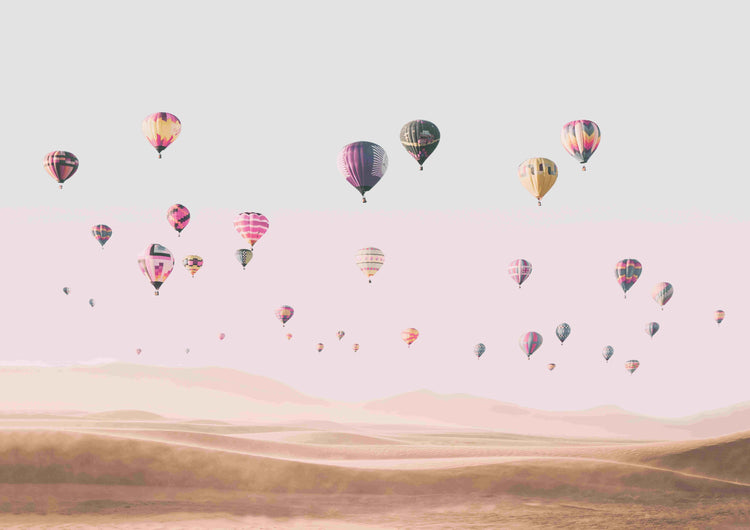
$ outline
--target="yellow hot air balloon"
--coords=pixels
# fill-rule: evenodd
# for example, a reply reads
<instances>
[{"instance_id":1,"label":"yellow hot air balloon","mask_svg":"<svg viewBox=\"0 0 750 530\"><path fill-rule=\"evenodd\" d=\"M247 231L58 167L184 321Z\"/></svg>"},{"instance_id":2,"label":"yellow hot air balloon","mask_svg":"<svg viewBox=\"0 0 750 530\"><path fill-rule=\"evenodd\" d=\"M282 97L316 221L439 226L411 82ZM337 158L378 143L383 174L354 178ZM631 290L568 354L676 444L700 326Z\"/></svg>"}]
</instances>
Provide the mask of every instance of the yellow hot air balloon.
<instances>
[{"instance_id":1,"label":"yellow hot air balloon","mask_svg":"<svg viewBox=\"0 0 750 530\"><path fill-rule=\"evenodd\" d=\"M165 112L157 112L146 117L142 123L142 130L144 135L149 142L156 150L160 159L162 151L175 141L180 134L181 130L181 122L175 115Z\"/></svg>"},{"instance_id":2,"label":"yellow hot air balloon","mask_svg":"<svg viewBox=\"0 0 750 530\"><path fill-rule=\"evenodd\" d=\"M541 199L554 185L558 175L558 168L554 162L545 158L535 157L537 158L531 158L519 165L518 174L522 184L536 199L541 207Z\"/></svg>"},{"instance_id":3,"label":"yellow hot air balloon","mask_svg":"<svg viewBox=\"0 0 750 530\"><path fill-rule=\"evenodd\" d=\"M419 334L418 330L414 328L407 328L401 332L401 336L402 340L406 342L408 347L418 338Z\"/></svg>"}]
</instances>

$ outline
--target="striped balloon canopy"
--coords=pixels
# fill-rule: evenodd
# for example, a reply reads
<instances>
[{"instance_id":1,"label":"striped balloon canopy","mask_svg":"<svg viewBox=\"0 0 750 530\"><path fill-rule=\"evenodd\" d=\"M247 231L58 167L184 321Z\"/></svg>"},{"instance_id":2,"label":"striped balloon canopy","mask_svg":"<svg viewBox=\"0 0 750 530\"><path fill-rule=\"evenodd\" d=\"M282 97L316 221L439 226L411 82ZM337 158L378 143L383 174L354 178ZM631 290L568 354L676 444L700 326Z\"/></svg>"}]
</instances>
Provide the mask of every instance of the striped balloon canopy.
<instances>
[{"instance_id":1,"label":"striped balloon canopy","mask_svg":"<svg viewBox=\"0 0 750 530\"><path fill-rule=\"evenodd\" d=\"M556 334L562 345L567 337L570 335L571 329L569 324L563 322L557 326L556 330Z\"/></svg>"},{"instance_id":2,"label":"striped balloon canopy","mask_svg":"<svg viewBox=\"0 0 750 530\"><path fill-rule=\"evenodd\" d=\"M418 162L420 171L423 169L423 164L436 148L440 140L440 134L439 130L435 124L426 120L413 120L404 125L401 130L400 135L401 144L414 159Z\"/></svg>"},{"instance_id":3,"label":"striped balloon canopy","mask_svg":"<svg viewBox=\"0 0 750 530\"><path fill-rule=\"evenodd\" d=\"M663 306L672 298L674 291L673 287L670 283L666 282L661 282L656 284L652 290L652 297L656 302L663 310Z\"/></svg>"},{"instance_id":4,"label":"striped balloon canopy","mask_svg":"<svg viewBox=\"0 0 750 530\"><path fill-rule=\"evenodd\" d=\"M277 319L281 320L282 326L291 319L294 313L294 309L290 306L286 305L282 305L274 311Z\"/></svg>"},{"instance_id":5,"label":"striped balloon canopy","mask_svg":"<svg viewBox=\"0 0 750 530\"><path fill-rule=\"evenodd\" d=\"M244 212L237 215L234 221L234 226L239 235L249 243L252 250L255 243L265 234L269 227L269 220L263 215L256 212Z\"/></svg>"},{"instance_id":6,"label":"striped balloon canopy","mask_svg":"<svg viewBox=\"0 0 750 530\"><path fill-rule=\"evenodd\" d=\"M191 275L194 279L196 273L203 265L203 260L200 256L196 255L187 255L182 262L185 268Z\"/></svg>"},{"instance_id":7,"label":"striped balloon canopy","mask_svg":"<svg viewBox=\"0 0 750 530\"><path fill-rule=\"evenodd\" d=\"M601 136L599 127L595 122L588 120L576 120L566 123L563 127L561 133L561 142L566 151L582 164L585 164L592 155L600 143ZM582 170L585 171L586 166L582 165Z\"/></svg>"},{"instance_id":8,"label":"striped balloon canopy","mask_svg":"<svg viewBox=\"0 0 750 530\"><path fill-rule=\"evenodd\" d=\"M324 349L324 344L322 343L318 343L317 346L317 351L320 352Z\"/></svg>"},{"instance_id":9,"label":"striped balloon canopy","mask_svg":"<svg viewBox=\"0 0 750 530\"><path fill-rule=\"evenodd\" d=\"M603 348L602 354L606 362L611 358L614 353L614 349L612 346L608 345Z\"/></svg>"},{"instance_id":10,"label":"striped balloon canopy","mask_svg":"<svg viewBox=\"0 0 750 530\"><path fill-rule=\"evenodd\" d=\"M640 364L638 360L630 360L626 361L625 366L626 370L632 375L634 371L638 368Z\"/></svg>"},{"instance_id":11,"label":"striped balloon canopy","mask_svg":"<svg viewBox=\"0 0 750 530\"><path fill-rule=\"evenodd\" d=\"M377 144L366 141L360 141L346 145L339 154L337 162L339 170L349 183L362 194L362 203L366 203L365 193L374 187L384 175L388 166L388 157L384 149Z\"/></svg>"},{"instance_id":12,"label":"striped balloon canopy","mask_svg":"<svg viewBox=\"0 0 750 530\"><path fill-rule=\"evenodd\" d=\"M337 336L340 341L346 333L342 330L338 330L340 331L337 331Z\"/></svg>"},{"instance_id":13,"label":"striped balloon canopy","mask_svg":"<svg viewBox=\"0 0 750 530\"><path fill-rule=\"evenodd\" d=\"M286 336L287 340L291 340L291 339L293 335L291 333L287 333Z\"/></svg>"},{"instance_id":14,"label":"striped balloon canopy","mask_svg":"<svg viewBox=\"0 0 750 530\"><path fill-rule=\"evenodd\" d=\"M110 238L112 234L112 230L109 226L102 224L98 224L91 227L91 232L93 236L100 244L102 249L106 243Z\"/></svg>"},{"instance_id":15,"label":"striped balloon canopy","mask_svg":"<svg viewBox=\"0 0 750 530\"><path fill-rule=\"evenodd\" d=\"M139 255L137 261L141 271L144 274L155 289L155 295L159 296L159 289L169 276L173 269L175 260L172 254L167 248L160 244L156 243L152 243L145 248L143 252Z\"/></svg>"},{"instance_id":16,"label":"striped balloon canopy","mask_svg":"<svg viewBox=\"0 0 750 530\"><path fill-rule=\"evenodd\" d=\"M142 122L142 131L149 143L156 149L159 158L162 158L161 152L177 139L181 131L181 122L175 115L165 112L159 112L147 116Z\"/></svg>"},{"instance_id":17,"label":"striped balloon canopy","mask_svg":"<svg viewBox=\"0 0 750 530\"><path fill-rule=\"evenodd\" d=\"M542 345L543 340L542 335L537 332L532 331L524 334L520 337L519 341L519 345L523 352L527 355L527 359L530 360L531 355Z\"/></svg>"},{"instance_id":18,"label":"striped balloon canopy","mask_svg":"<svg viewBox=\"0 0 750 530\"><path fill-rule=\"evenodd\" d=\"M366 276L369 283L372 283L372 278L380 269L384 263L384 253L380 249L373 247L366 247L358 250L355 256L355 263Z\"/></svg>"},{"instance_id":19,"label":"striped balloon canopy","mask_svg":"<svg viewBox=\"0 0 750 530\"><path fill-rule=\"evenodd\" d=\"M79 159L73 154L66 151L59 150L48 153L45 157L43 162L43 166L53 179L59 183L59 188L62 189L64 182L75 174L79 165Z\"/></svg>"},{"instance_id":20,"label":"striped balloon canopy","mask_svg":"<svg viewBox=\"0 0 750 530\"><path fill-rule=\"evenodd\" d=\"M518 166L518 175L522 184L538 201L538 205L541 206L541 200L549 191L555 183L558 175L558 169L555 163L547 158L536 157L528 159Z\"/></svg>"},{"instance_id":21,"label":"striped balloon canopy","mask_svg":"<svg viewBox=\"0 0 750 530\"><path fill-rule=\"evenodd\" d=\"M242 266L243 270L245 270L246 265L251 261L253 257L253 253L251 249L242 248L235 251L235 257Z\"/></svg>"},{"instance_id":22,"label":"striped balloon canopy","mask_svg":"<svg viewBox=\"0 0 750 530\"><path fill-rule=\"evenodd\" d=\"M532 266L530 262L524 259L517 259L508 264L508 272L512 280L516 282L520 290L521 285L530 275L532 271Z\"/></svg>"},{"instance_id":23,"label":"striped balloon canopy","mask_svg":"<svg viewBox=\"0 0 750 530\"><path fill-rule=\"evenodd\" d=\"M724 319L726 314L725 311L721 310L716 310L714 314L714 318L717 323L718 324L722 324L721 323Z\"/></svg>"},{"instance_id":24,"label":"striped balloon canopy","mask_svg":"<svg viewBox=\"0 0 750 530\"><path fill-rule=\"evenodd\" d=\"M556 366L556 364L554 363L548 363L547 366L548 370L553 371Z\"/></svg>"},{"instance_id":25,"label":"striped balloon canopy","mask_svg":"<svg viewBox=\"0 0 750 530\"><path fill-rule=\"evenodd\" d=\"M414 328L406 328L401 333L401 337L404 342L406 342L408 347L410 347L412 343L416 341L419 336L418 330Z\"/></svg>"},{"instance_id":26,"label":"striped balloon canopy","mask_svg":"<svg viewBox=\"0 0 750 530\"><path fill-rule=\"evenodd\" d=\"M652 338L659 331L660 327L660 325L656 322L650 322L646 324L645 329L646 333Z\"/></svg>"},{"instance_id":27,"label":"striped balloon canopy","mask_svg":"<svg viewBox=\"0 0 750 530\"><path fill-rule=\"evenodd\" d=\"M166 216L168 223L178 232L178 238L181 234L181 231L187 226L190 220L190 212L186 207L180 204L173 204L167 211L167 216Z\"/></svg>"},{"instance_id":28,"label":"striped balloon canopy","mask_svg":"<svg viewBox=\"0 0 750 530\"><path fill-rule=\"evenodd\" d=\"M353 351L356 352L359 350L360 346L358 343L354 343L352 347Z\"/></svg>"},{"instance_id":29,"label":"striped balloon canopy","mask_svg":"<svg viewBox=\"0 0 750 530\"><path fill-rule=\"evenodd\" d=\"M483 355L486 350L486 348L484 344L483 343L479 343L475 345L473 350L478 359Z\"/></svg>"},{"instance_id":30,"label":"striped balloon canopy","mask_svg":"<svg viewBox=\"0 0 750 530\"><path fill-rule=\"evenodd\" d=\"M642 265L637 259L628 258L619 261L616 265L615 270L615 276L626 297L629 289L636 283L642 272Z\"/></svg>"}]
</instances>

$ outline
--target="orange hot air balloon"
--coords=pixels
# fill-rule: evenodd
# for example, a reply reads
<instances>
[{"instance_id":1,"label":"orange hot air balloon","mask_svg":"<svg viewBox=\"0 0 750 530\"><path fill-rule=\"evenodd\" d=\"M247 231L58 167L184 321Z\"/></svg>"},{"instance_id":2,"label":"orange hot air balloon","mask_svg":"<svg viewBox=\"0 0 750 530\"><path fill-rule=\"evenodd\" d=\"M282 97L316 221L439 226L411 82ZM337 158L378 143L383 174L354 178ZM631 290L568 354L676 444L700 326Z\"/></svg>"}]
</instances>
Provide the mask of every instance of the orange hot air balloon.
<instances>
[{"instance_id":1,"label":"orange hot air balloon","mask_svg":"<svg viewBox=\"0 0 750 530\"><path fill-rule=\"evenodd\" d=\"M356 352L359 350L360 346L358 343L354 343L352 347L353 351Z\"/></svg>"},{"instance_id":2,"label":"orange hot air balloon","mask_svg":"<svg viewBox=\"0 0 750 530\"><path fill-rule=\"evenodd\" d=\"M414 328L407 328L401 332L401 336L402 340L406 342L408 347L418 338L419 334L418 330Z\"/></svg>"},{"instance_id":3,"label":"orange hot air balloon","mask_svg":"<svg viewBox=\"0 0 750 530\"><path fill-rule=\"evenodd\" d=\"M291 340L291 339L293 335L291 333L287 333L286 336L287 340Z\"/></svg>"}]
</instances>

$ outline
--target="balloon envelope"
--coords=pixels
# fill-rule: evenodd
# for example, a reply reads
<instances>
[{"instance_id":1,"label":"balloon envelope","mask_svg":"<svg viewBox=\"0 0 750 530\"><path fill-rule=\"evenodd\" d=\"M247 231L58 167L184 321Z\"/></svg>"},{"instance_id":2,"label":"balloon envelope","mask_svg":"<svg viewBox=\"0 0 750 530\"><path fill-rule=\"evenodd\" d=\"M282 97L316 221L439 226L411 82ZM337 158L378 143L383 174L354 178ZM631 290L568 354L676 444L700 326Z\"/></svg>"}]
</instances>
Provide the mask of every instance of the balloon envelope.
<instances>
[{"instance_id":1,"label":"balloon envelope","mask_svg":"<svg viewBox=\"0 0 750 530\"><path fill-rule=\"evenodd\" d=\"M242 248L235 251L235 257L242 266L243 270L245 270L246 265L251 261L253 257L253 253L251 249Z\"/></svg>"},{"instance_id":2,"label":"balloon envelope","mask_svg":"<svg viewBox=\"0 0 750 530\"><path fill-rule=\"evenodd\" d=\"M408 347L418 338L419 334L418 330L414 328L407 328L401 332L401 337L403 341L407 343Z\"/></svg>"},{"instance_id":3,"label":"balloon envelope","mask_svg":"<svg viewBox=\"0 0 750 530\"><path fill-rule=\"evenodd\" d=\"M277 318L282 322L282 327L292 317L294 313L294 309L290 306L284 305L275 310L275 314Z\"/></svg>"},{"instance_id":4,"label":"balloon envelope","mask_svg":"<svg viewBox=\"0 0 750 530\"><path fill-rule=\"evenodd\" d=\"M523 186L538 200L538 204L541 205L541 200L552 187L555 183L558 175L558 169L555 163L547 158L535 157L527 160L518 166L518 175Z\"/></svg>"},{"instance_id":5,"label":"balloon envelope","mask_svg":"<svg viewBox=\"0 0 750 530\"><path fill-rule=\"evenodd\" d=\"M324 346L322 343L318 343L317 346L317 351L320 352L323 350Z\"/></svg>"},{"instance_id":6,"label":"balloon envelope","mask_svg":"<svg viewBox=\"0 0 750 530\"><path fill-rule=\"evenodd\" d=\"M341 330L337 332L337 336L340 341L346 333L342 330Z\"/></svg>"},{"instance_id":7,"label":"balloon envelope","mask_svg":"<svg viewBox=\"0 0 750 530\"><path fill-rule=\"evenodd\" d=\"M371 283L371 279L384 264L384 254L380 249L373 247L366 247L358 250L355 256L355 261L360 270L365 274L368 279L368 282Z\"/></svg>"},{"instance_id":8,"label":"balloon envelope","mask_svg":"<svg viewBox=\"0 0 750 530\"><path fill-rule=\"evenodd\" d=\"M554 363L548 363L547 366L548 370L553 371L556 366L556 364Z\"/></svg>"},{"instance_id":9,"label":"balloon envelope","mask_svg":"<svg viewBox=\"0 0 750 530\"><path fill-rule=\"evenodd\" d=\"M724 320L726 312L722 310L716 310L714 314L714 318L717 323L718 324L719 324Z\"/></svg>"},{"instance_id":10,"label":"balloon envelope","mask_svg":"<svg viewBox=\"0 0 750 530\"><path fill-rule=\"evenodd\" d=\"M615 271L615 276L624 293L627 293L629 289L633 286L640 276L642 272L642 265L637 259L628 258L620 261L616 264Z\"/></svg>"},{"instance_id":11,"label":"balloon envelope","mask_svg":"<svg viewBox=\"0 0 750 530\"><path fill-rule=\"evenodd\" d=\"M181 232L188 224L190 220L190 212L186 207L180 204L173 204L167 211L167 215L166 217L169 224L177 231L179 236Z\"/></svg>"},{"instance_id":12,"label":"balloon envelope","mask_svg":"<svg viewBox=\"0 0 750 530\"><path fill-rule=\"evenodd\" d=\"M142 351L141 348L137 348L136 351L137 354L140 355Z\"/></svg>"},{"instance_id":13,"label":"balloon envelope","mask_svg":"<svg viewBox=\"0 0 750 530\"><path fill-rule=\"evenodd\" d=\"M400 139L403 146L418 163L421 170L425 161L436 148L440 140L440 132L435 124L426 120L413 120L403 126L400 133Z\"/></svg>"},{"instance_id":14,"label":"balloon envelope","mask_svg":"<svg viewBox=\"0 0 750 530\"><path fill-rule=\"evenodd\" d=\"M183 265L188 272L190 272L191 276L194 277L196 273L203 265L203 260L200 256L196 255L187 255L183 260Z\"/></svg>"},{"instance_id":15,"label":"balloon envelope","mask_svg":"<svg viewBox=\"0 0 750 530\"><path fill-rule=\"evenodd\" d=\"M287 333L286 336L287 340L291 340L291 339L293 335L291 333Z\"/></svg>"},{"instance_id":16,"label":"balloon envelope","mask_svg":"<svg viewBox=\"0 0 750 530\"><path fill-rule=\"evenodd\" d=\"M159 289L172 272L175 260L170 251L165 247L157 243L152 243L146 247L137 260L141 271L144 274L155 289L155 295L159 295Z\"/></svg>"},{"instance_id":17,"label":"balloon envelope","mask_svg":"<svg viewBox=\"0 0 750 530\"><path fill-rule=\"evenodd\" d=\"M562 345L567 337L569 336L571 329L568 323L562 323L557 326L556 330L556 334Z\"/></svg>"},{"instance_id":18,"label":"balloon envelope","mask_svg":"<svg viewBox=\"0 0 750 530\"><path fill-rule=\"evenodd\" d=\"M353 344L352 348L354 352L357 352L360 346L358 346L360 345L356 343L354 344Z\"/></svg>"},{"instance_id":19,"label":"balloon envelope","mask_svg":"<svg viewBox=\"0 0 750 530\"><path fill-rule=\"evenodd\" d=\"M653 338L654 335L659 331L660 327L660 325L656 322L650 322L645 325L645 330L648 335Z\"/></svg>"},{"instance_id":20,"label":"balloon envelope","mask_svg":"<svg viewBox=\"0 0 750 530\"><path fill-rule=\"evenodd\" d=\"M532 271L532 266L530 262L524 259L518 259L511 262L508 267L508 272L512 280L516 282L520 288L521 284L529 277Z\"/></svg>"},{"instance_id":21,"label":"balloon envelope","mask_svg":"<svg viewBox=\"0 0 750 530\"><path fill-rule=\"evenodd\" d=\"M181 122L175 115L164 112L159 112L150 115L145 118L142 123L142 131L149 143L154 147L161 158L161 152L177 139L181 131Z\"/></svg>"},{"instance_id":22,"label":"balloon envelope","mask_svg":"<svg viewBox=\"0 0 750 530\"><path fill-rule=\"evenodd\" d=\"M599 126L594 122L589 120L577 120L566 123L563 127L561 133L561 141L566 151L582 164L586 163L598 146L601 138Z\"/></svg>"},{"instance_id":23,"label":"balloon envelope","mask_svg":"<svg viewBox=\"0 0 750 530\"><path fill-rule=\"evenodd\" d=\"M388 164L388 158L384 149L375 143L364 141L360 141L346 145L339 154L337 162L339 170L349 183L362 194L363 202L366 202L364 194L377 184L387 170Z\"/></svg>"},{"instance_id":24,"label":"balloon envelope","mask_svg":"<svg viewBox=\"0 0 750 530\"><path fill-rule=\"evenodd\" d=\"M46 155L43 162L43 166L50 176L59 183L60 190L62 188L62 184L74 174L77 170L79 165L79 161L75 155L66 151L59 150L51 152Z\"/></svg>"},{"instance_id":25,"label":"balloon envelope","mask_svg":"<svg viewBox=\"0 0 750 530\"><path fill-rule=\"evenodd\" d=\"M65 287L64 286L63 291L66 295L69 295L70 291L71 290L67 287Z\"/></svg>"},{"instance_id":26,"label":"balloon envelope","mask_svg":"<svg viewBox=\"0 0 750 530\"><path fill-rule=\"evenodd\" d=\"M673 295L674 290L672 285L667 282L661 282L656 284L652 290L652 298L656 301L658 305L662 307L670 300Z\"/></svg>"},{"instance_id":27,"label":"balloon envelope","mask_svg":"<svg viewBox=\"0 0 750 530\"><path fill-rule=\"evenodd\" d=\"M611 358L614 353L614 351L613 347L608 345L603 348L602 354L605 359L605 361L607 361Z\"/></svg>"},{"instance_id":28,"label":"balloon envelope","mask_svg":"<svg viewBox=\"0 0 750 530\"><path fill-rule=\"evenodd\" d=\"M108 226L104 224L98 224L91 227L91 232L94 237L100 244L103 248L105 244L110 238L112 234L112 229Z\"/></svg>"},{"instance_id":29,"label":"balloon envelope","mask_svg":"<svg viewBox=\"0 0 750 530\"><path fill-rule=\"evenodd\" d=\"M486 350L486 348L484 344L483 343L479 343L474 346L474 354L478 357L476 358L480 358Z\"/></svg>"},{"instance_id":30,"label":"balloon envelope","mask_svg":"<svg viewBox=\"0 0 750 530\"><path fill-rule=\"evenodd\" d=\"M90 301L88 302L91 307L94 307L95 305L95 300L92 298L88 300Z\"/></svg>"},{"instance_id":31,"label":"balloon envelope","mask_svg":"<svg viewBox=\"0 0 750 530\"><path fill-rule=\"evenodd\" d=\"M524 353L526 353L528 360L531 356L542 344L543 340L542 335L536 332L532 331L524 334L520 337L519 341L519 345Z\"/></svg>"},{"instance_id":32,"label":"balloon envelope","mask_svg":"<svg viewBox=\"0 0 750 530\"><path fill-rule=\"evenodd\" d=\"M625 366L626 370L630 372L631 375L638 368L640 364L638 360L630 360L626 361Z\"/></svg>"},{"instance_id":33,"label":"balloon envelope","mask_svg":"<svg viewBox=\"0 0 750 530\"><path fill-rule=\"evenodd\" d=\"M223 340L226 336L225 333L222 332L221 334L220 332L218 336L219 340Z\"/></svg>"},{"instance_id":34,"label":"balloon envelope","mask_svg":"<svg viewBox=\"0 0 750 530\"><path fill-rule=\"evenodd\" d=\"M239 235L249 243L252 249L255 243L265 234L269 227L269 220L263 215L256 212L243 212L238 214L234 221L234 226Z\"/></svg>"}]
</instances>

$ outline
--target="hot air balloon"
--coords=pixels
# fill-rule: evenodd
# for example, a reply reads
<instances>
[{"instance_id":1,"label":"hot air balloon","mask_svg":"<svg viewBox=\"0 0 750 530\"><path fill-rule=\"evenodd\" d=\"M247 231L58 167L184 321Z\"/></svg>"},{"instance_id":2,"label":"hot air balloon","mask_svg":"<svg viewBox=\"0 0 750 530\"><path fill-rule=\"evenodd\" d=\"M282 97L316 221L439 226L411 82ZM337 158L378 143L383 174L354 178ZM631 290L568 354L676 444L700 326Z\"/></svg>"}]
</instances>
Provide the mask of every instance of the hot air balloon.
<instances>
[{"instance_id":1,"label":"hot air balloon","mask_svg":"<svg viewBox=\"0 0 750 530\"><path fill-rule=\"evenodd\" d=\"M112 234L112 230L109 226L102 224L98 224L91 227L91 232L94 237L100 244L103 250L105 244L110 238Z\"/></svg>"},{"instance_id":2,"label":"hot air balloon","mask_svg":"<svg viewBox=\"0 0 750 530\"><path fill-rule=\"evenodd\" d=\"M91 307L93 308L95 305L95 301L92 297L88 302Z\"/></svg>"},{"instance_id":3,"label":"hot air balloon","mask_svg":"<svg viewBox=\"0 0 750 530\"><path fill-rule=\"evenodd\" d=\"M190 352L190 348L186 348L185 351L186 354L189 354Z\"/></svg>"},{"instance_id":4,"label":"hot air balloon","mask_svg":"<svg viewBox=\"0 0 750 530\"><path fill-rule=\"evenodd\" d=\"M48 153L45 157L43 162L43 166L48 173L59 183L59 188L63 189L63 183L72 176L77 170L79 165L79 161L75 155L66 151L59 150Z\"/></svg>"},{"instance_id":5,"label":"hot air balloon","mask_svg":"<svg viewBox=\"0 0 750 530\"><path fill-rule=\"evenodd\" d=\"M345 334L345 332L341 330L337 332L337 336L339 340L341 340Z\"/></svg>"},{"instance_id":6,"label":"hot air balloon","mask_svg":"<svg viewBox=\"0 0 750 530\"><path fill-rule=\"evenodd\" d=\"M346 145L338 155L338 168L349 183L362 194L362 203L366 203L365 193L375 186L387 170L388 164L388 158L384 149L375 143L364 141L360 141Z\"/></svg>"},{"instance_id":7,"label":"hot air balloon","mask_svg":"<svg viewBox=\"0 0 750 530\"><path fill-rule=\"evenodd\" d=\"M234 226L239 235L251 245L251 250L254 249L254 244L265 234L269 227L269 220L263 215L256 212L244 212L237 215L234 221Z\"/></svg>"},{"instance_id":8,"label":"hot air balloon","mask_svg":"<svg viewBox=\"0 0 750 530\"><path fill-rule=\"evenodd\" d=\"M660 327L660 325L656 322L650 322L646 324L645 329L646 333L652 338L659 331Z\"/></svg>"},{"instance_id":9,"label":"hot air balloon","mask_svg":"<svg viewBox=\"0 0 750 530\"><path fill-rule=\"evenodd\" d=\"M159 158L162 158L161 152L177 139L181 131L181 123L179 119L172 114L164 112L160 112L149 115L142 121L142 131L146 138L156 150Z\"/></svg>"},{"instance_id":10,"label":"hot air balloon","mask_svg":"<svg viewBox=\"0 0 750 530\"><path fill-rule=\"evenodd\" d=\"M384 264L384 254L380 249L373 247L364 247L366 248L359 249L355 255L355 261L360 270L367 276L369 284L371 283L371 279L375 274Z\"/></svg>"},{"instance_id":11,"label":"hot air balloon","mask_svg":"<svg viewBox=\"0 0 750 530\"><path fill-rule=\"evenodd\" d=\"M173 204L167 211L167 215L166 217L168 222L177 232L179 237L183 229L189 224L190 218L190 212L186 207L180 204Z\"/></svg>"},{"instance_id":12,"label":"hot air balloon","mask_svg":"<svg viewBox=\"0 0 750 530\"><path fill-rule=\"evenodd\" d=\"M611 358L614 353L614 351L613 347L608 345L609 346L605 346L602 352L603 358L604 356L606 363Z\"/></svg>"},{"instance_id":13,"label":"hot air balloon","mask_svg":"<svg viewBox=\"0 0 750 530\"><path fill-rule=\"evenodd\" d=\"M548 370L551 371L556 367L556 364L554 363L548 363L547 366Z\"/></svg>"},{"instance_id":14,"label":"hot air balloon","mask_svg":"<svg viewBox=\"0 0 750 530\"><path fill-rule=\"evenodd\" d=\"M323 343L318 343L317 346L317 351L320 352L324 349L324 347Z\"/></svg>"},{"instance_id":15,"label":"hot air balloon","mask_svg":"<svg viewBox=\"0 0 750 530\"><path fill-rule=\"evenodd\" d=\"M539 333L531 331L524 334L520 337L519 341L519 345L526 355L528 360L530 360L531 355L542 345L543 339Z\"/></svg>"},{"instance_id":16,"label":"hot air balloon","mask_svg":"<svg viewBox=\"0 0 750 530\"><path fill-rule=\"evenodd\" d=\"M294 313L294 309L290 306L286 305L283 305L274 311L277 318L282 322L283 327L287 321L292 317Z\"/></svg>"},{"instance_id":17,"label":"hot air balloon","mask_svg":"<svg viewBox=\"0 0 750 530\"><path fill-rule=\"evenodd\" d=\"M141 348L137 348L136 351L137 355L140 355L142 351L142 349Z\"/></svg>"},{"instance_id":18,"label":"hot air balloon","mask_svg":"<svg viewBox=\"0 0 750 530\"><path fill-rule=\"evenodd\" d=\"M155 295L159 296L159 289L169 276L172 271L175 261L170 251L165 247L157 243L152 243L146 247L137 260L141 270L155 289Z\"/></svg>"},{"instance_id":19,"label":"hot air balloon","mask_svg":"<svg viewBox=\"0 0 750 530\"><path fill-rule=\"evenodd\" d=\"M626 298L628 290L635 284L642 272L642 265L637 259L628 258L620 261L616 264L615 271L615 276L624 293L624 297Z\"/></svg>"},{"instance_id":20,"label":"hot air balloon","mask_svg":"<svg viewBox=\"0 0 750 530\"><path fill-rule=\"evenodd\" d=\"M413 342L418 338L419 334L418 330L414 328L407 328L401 332L401 336L402 340L406 342L409 348Z\"/></svg>"},{"instance_id":21,"label":"hot air balloon","mask_svg":"<svg viewBox=\"0 0 750 530\"><path fill-rule=\"evenodd\" d=\"M425 161L436 148L440 140L440 133L437 127L431 122L424 120L415 120L409 122L402 127L400 134L400 139L403 146L418 163L421 171Z\"/></svg>"},{"instance_id":22,"label":"hot air balloon","mask_svg":"<svg viewBox=\"0 0 750 530\"><path fill-rule=\"evenodd\" d=\"M478 359L482 356L486 349L485 345L483 343L479 343L475 345L473 350Z\"/></svg>"},{"instance_id":23,"label":"hot air balloon","mask_svg":"<svg viewBox=\"0 0 750 530\"><path fill-rule=\"evenodd\" d=\"M567 337L569 336L571 329L568 323L562 323L557 326L556 330L556 334L562 345Z\"/></svg>"},{"instance_id":24,"label":"hot air balloon","mask_svg":"<svg viewBox=\"0 0 750 530\"><path fill-rule=\"evenodd\" d=\"M242 266L243 270L245 270L246 265L251 261L253 257L253 253L251 249L242 248L235 251L235 257L239 262Z\"/></svg>"},{"instance_id":25,"label":"hot air balloon","mask_svg":"<svg viewBox=\"0 0 750 530\"><path fill-rule=\"evenodd\" d=\"M530 158L518 166L518 175L522 184L538 201L538 205L541 206L541 199L553 187L558 175L558 169L555 163L549 159L536 157L537 158Z\"/></svg>"},{"instance_id":26,"label":"hot air balloon","mask_svg":"<svg viewBox=\"0 0 750 530\"><path fill-rule=\"evenodd\" d=\"M198 270L203 266L203 260L200 256L196 255L188 255L183 259L182 263L186 270L188 270L193 278Z\"/></svg>"},{"instance_id":27,"label":"hot air balloon","mask_svg":"<svg viewBox=\"0 0 750 530\"><path fill-rule=\"evenodd\" d=\"M220 341L221 340L224 340L225 336L226 337L225 333L221 332L223 333L219 333L218 337Z\"/></svg>"},{"instance_id":28,"label":"hot air balloon","mask_svg":"<svg viewBox=\"0 0 750 530\"><path fill-rule=\"evenodd\" d=\"M673 287L670 283L666 282L659 282L652 290L652 297L663 310L663 306L670 300L672 296L674 291Z\"/></svg>"},{"instance_id":29,"label":"hot air balloon","mask_svg":"<svg viewBox=\"0 0 750 530\"><path fill-rule=\"evenodd\" d=\"M565 124L562 129L561 134L561 141L566 151L582 164L584 165L592 155L600 143L600 130L598 126L595 122L588 120L576 120ZM582 165L582 170L586 171L586 166Z\"/></svg>"},{"instance_id":30,"label":"hot air balloon","mask_svg":"<svg viewBox=\"0 0 750 530\"><path fill-rule=\"evenodd\" d=\"M63 291L66 295L69 295L70 291L69 287L65 287L64 286Z\"/></svg>"},{"instance_id":31,"label":"hot air balloon","mask_svg":"<svg viewBox=\"0 0 750 530\"><path fill-rule=\"evenodd\" d=\"M532 271L532 267L531 263L523 259L518 259L511 262L508 267L508 272L511 277L518 285L520 290L521 285L530 275Z\"/></svg>"},{"instance_id":32,"label":"hot air balloon","mask_svg":"<svg viewBox=\"0 0 750 530\"><path fill-rule=\"evenodd\" d=\"M291 333L287 333L286 336L287 340L291 340L291 339L293 335Z\"/></svg>"},{"instance_id":33,"label":"hot air balloon","mask_svg":"<svg viewBox=\"0 0 750 530\"><path fill-rule=\"evenodd\" d=\"M638 368L640 364L638 360L628 360L625 364L625 366L626 370L630 372L631 376L632 375L634 371Z\"/></svg>"},{"instance_id":34,"label":"hot air balloon","mask_svg":"<svg viewBox=\"0 0 750 530\"><path fill-rule=\"evenodd\" d=\"M721 324L725 317L725 311L721 310L716 310L714 314L715 320L717 324Z\"/></svg>"},{"instance_id":35,"label":"hot air balloon","mask_svg":"<svg viewBox=\"0 0 750 530\"><path fill-rule=\"evenodd\" d=\"M352 348L354 352L357 352L360 347L361 346L357 343L353 344Z\"/></svg>"}]
</instances>

